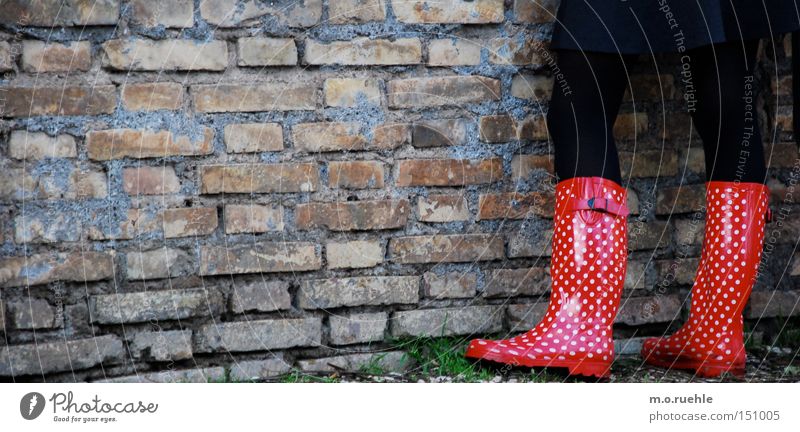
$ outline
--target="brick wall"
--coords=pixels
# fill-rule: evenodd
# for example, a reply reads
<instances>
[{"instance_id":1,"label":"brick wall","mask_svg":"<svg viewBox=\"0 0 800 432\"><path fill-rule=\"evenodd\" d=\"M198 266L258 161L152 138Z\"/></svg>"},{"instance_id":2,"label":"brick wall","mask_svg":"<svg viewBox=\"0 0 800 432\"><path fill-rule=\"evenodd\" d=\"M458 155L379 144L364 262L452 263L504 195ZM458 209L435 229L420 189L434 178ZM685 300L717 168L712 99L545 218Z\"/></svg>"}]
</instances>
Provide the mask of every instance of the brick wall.
<instances>
[{"instance_id":1,"label":"brick wall","mask_svg":"<svg viewBox=\"0 0 800 432\"><path fill-rule=\"evenodd\" d=\"M4 0L0 14L0 324L0 380L156 380L268 377L295 368L308 371L354 368L377 360L386 370L406 367L401 351L392 341L406 337L517 332L537 321L548 298L549 237L552 233L552 153L543 116L553 83L547 46L556 1L504 0L305 0L301 2L244 0ZM630 194L630 262L616 336L659 334L682 320L702 238L703 155L683 108L678 58L663 54L657 70L644 56L631 75L632 88L615 129ZM794 198L800 167L791 133L788 46L778 40L762 49L757 107L768 142L773 206L778 220L768 228L764 267L747 313L751 324L797 313L799 260L793 252L800 230Z\"/></svg>"}]
</instances>

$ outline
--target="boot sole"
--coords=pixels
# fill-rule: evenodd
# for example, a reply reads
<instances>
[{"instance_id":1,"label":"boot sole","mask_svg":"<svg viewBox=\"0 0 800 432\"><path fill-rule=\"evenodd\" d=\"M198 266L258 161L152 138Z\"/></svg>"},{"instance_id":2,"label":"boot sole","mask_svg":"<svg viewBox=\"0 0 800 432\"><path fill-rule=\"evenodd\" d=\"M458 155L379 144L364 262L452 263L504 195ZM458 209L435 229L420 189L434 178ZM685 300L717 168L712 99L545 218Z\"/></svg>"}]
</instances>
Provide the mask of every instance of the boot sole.
<instances>
[{"instance_id":1,"label":"boot sole","mask_svg":"<svg viewBox=\"0 0 800 432\"><path fill-rule=\"evenodd\" d=\"M691 370L695 372L697 376L705 378L717 378L725 373L729 373L738 377L744 377L745 373L745 364L729 364L712 361L690 360L665 360L653 357L645 358L646 363L659 367L669 369L676 369Z\"/></svg>"},{"instance_id":2,"label":"boot sole","mask_svg":"<svg viewBox=\"0 0 800 432\"><path fill-rule=\"evenodd\" d=\"M465 354L466 357L492 361L498 363L515 366L534 367L557 368L567 368L569 375L576 376L583 376L601 378L606 378L610 377L611 362L596 361L587 359L581 360L535 360L525 357L520 356L509 358L500 354L489 352L478 353L468 350Z\"/></svg>"}]
</instances>

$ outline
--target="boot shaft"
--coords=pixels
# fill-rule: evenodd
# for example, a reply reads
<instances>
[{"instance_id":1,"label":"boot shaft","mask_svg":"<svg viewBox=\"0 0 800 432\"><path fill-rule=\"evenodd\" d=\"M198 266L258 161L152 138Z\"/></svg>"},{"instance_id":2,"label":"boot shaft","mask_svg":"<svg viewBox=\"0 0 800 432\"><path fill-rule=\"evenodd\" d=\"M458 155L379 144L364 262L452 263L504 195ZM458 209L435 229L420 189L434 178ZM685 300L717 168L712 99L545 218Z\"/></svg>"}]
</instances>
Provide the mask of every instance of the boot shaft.
<instances>
[{"instance_id":1,"label":"boot shaft","mask_svg":"<svg viewBox=\"0 0 800 432\"><path fill-rule=\"evenodd\" d=\"M707 213L703 244L703 256L695 285L706 286L705 310L714 316L725 317L725 321L731 323L741 316L757 276L762 253L769 192L765 185L757 183L742 183L713 181L707 183Z\"/></svg>"}]
</instances>

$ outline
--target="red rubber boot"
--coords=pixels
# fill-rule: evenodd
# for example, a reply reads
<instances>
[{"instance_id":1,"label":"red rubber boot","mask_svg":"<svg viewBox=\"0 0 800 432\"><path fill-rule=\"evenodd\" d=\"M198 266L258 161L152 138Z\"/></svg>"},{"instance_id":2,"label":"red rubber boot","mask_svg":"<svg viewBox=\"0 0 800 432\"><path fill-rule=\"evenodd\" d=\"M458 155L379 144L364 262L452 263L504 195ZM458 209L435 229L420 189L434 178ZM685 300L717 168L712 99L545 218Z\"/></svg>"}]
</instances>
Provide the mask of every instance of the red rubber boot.
<instances>
[{"instance_id":1,"label":"red rubber boot","mask_svg":"<svg viewBox=\"0 0 800 432\"><path fill-rule=\"evenodd\" d=\"M769 192L765 185L757 183L738 183L713 181L707 183L707 209L702 252L698 270L692 290L689 320L671 336L645 339L641 353L646 362L661 367L694 370L700 377L716 377L726 372L736 375L744 375L746 356L743 339L743 312L756 278L762 250Z\"/></svg>"},{"instance_id":2,"label":"red rubber boot","mask_svg":"<svg viewBox=\"0 0 800 432\"><path fill-rule=\"evenodd\" d=\"M530 331L505 340L472 339L465 354L469 357L528 367L557 367L568 368L570 374L603 377L608 376L614 353L611 327L617 312L625 275L627 260L627 219L626 190L615 182L597 177L580 177L562 181L557 184L551 269L553 283L548 309L543 319Z\"/></svg>"}]
</instances>

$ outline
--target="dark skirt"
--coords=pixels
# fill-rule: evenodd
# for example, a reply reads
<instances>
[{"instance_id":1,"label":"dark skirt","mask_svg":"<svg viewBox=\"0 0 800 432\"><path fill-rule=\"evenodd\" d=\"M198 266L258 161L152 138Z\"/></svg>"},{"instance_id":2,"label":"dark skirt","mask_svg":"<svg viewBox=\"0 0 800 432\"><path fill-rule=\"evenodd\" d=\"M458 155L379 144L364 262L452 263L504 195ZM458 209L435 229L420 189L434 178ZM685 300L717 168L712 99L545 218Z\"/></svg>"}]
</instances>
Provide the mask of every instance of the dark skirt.
<instances>
[{"instance_id":1,"label":"dark skirt","mask_svg":"<svg viewBox=\"0 0 800 432\"><path fill-rule=\"evenodd\" d=\"M793 124L795 141L800 145L800 0L561 0L557 13L551 44L552 49L571 49L587 51L632 54L667 52L678 52L705 45L729 41L768 38L778 34L792 32Z\"/></svg>"},{"instance_id":2,"label":"dark skirt","mask_svg":"<svg viewBox=\"0 0 800 432\"><path fill-rule=\"evenodd\" d=\"M552 39L551 48L620 53L672 52L704 45L734 40L763 38L800 29L799 0L565 0L561 0Z\"/></svg>"}]
</instances>

